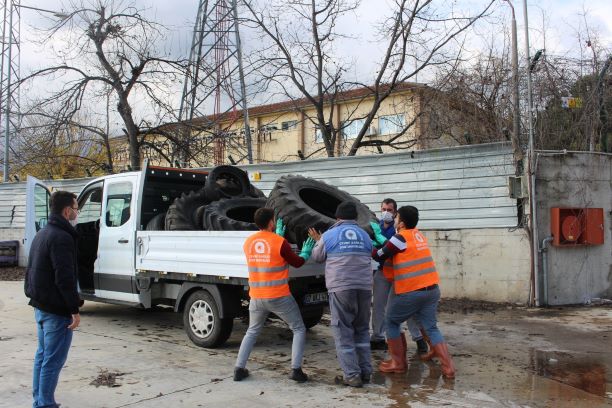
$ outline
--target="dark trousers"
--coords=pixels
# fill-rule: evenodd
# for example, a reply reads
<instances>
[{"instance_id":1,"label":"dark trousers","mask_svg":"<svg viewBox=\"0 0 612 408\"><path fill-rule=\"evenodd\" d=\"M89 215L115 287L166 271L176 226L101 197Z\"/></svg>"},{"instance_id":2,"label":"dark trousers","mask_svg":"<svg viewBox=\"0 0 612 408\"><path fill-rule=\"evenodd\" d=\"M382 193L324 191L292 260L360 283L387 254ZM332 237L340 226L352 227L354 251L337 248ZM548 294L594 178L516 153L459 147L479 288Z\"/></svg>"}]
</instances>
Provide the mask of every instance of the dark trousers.
<instances>
[{"instance_id":1,"label":"dark trousers","mask_svg":"<svg viewBox=\"0 0 612 408\"><path fill-rule=\"evenodd\" d=\"M348 289L329 293L329 301L331 316L331 326L335 343L338 361L346 379L362 375L370 375L372 371L369 333L370 309L372 294L371 290Z\"/></svg>"}]
</instances>

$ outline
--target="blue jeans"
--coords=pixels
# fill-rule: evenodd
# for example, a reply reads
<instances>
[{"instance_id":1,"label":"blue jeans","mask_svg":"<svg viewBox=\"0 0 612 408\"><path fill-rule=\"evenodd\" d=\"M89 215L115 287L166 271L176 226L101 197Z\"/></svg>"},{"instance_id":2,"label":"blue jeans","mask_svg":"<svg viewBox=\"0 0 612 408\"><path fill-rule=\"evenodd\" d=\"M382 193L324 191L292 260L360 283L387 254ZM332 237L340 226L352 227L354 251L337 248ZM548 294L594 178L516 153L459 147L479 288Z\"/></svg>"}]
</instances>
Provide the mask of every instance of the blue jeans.
<instances>
[{"instance_id":1,"label":"blue jeans","mask_svg":"<svg viewBox=\"0 0 612 408\"><path fill-rule=\"evenodd\" d=\"M35 308L35 319L37 324L38 348L35 355L33 371L33 408L55 408L58 406L54 398L54 393L58 382L61 369L66 361L73 334L72 330L67 328L71 322L71 318L66 317L46 312Z\"/></svg>"},{"instance_id":2,"label":"blue jeans","mask_svg":"<svg viewBox=\"0 0 612 408\"><path fill-rule=\"evenodd\" d=\"M433 346L445 341L437 326L436 311L440 296L440 291L438 287L432 290L422 291L413 291L397 295L389 299L390 302L388 306L386 318L387 332L387 339L393 339L400 336L400 326L402 322L409 318L414 316L428 335Z\"/></svg>"},{"instance_id":3,"label":"blue jeans","mask_svg":"<svg viewBox=\"0 0 612 408\"><path fill-rule=\"evenodd\" d=\"M349 289L329 293L329 303L331 315L331 327L335 343L337 358L346 379L357 377L361 375L368 376L372 373L369 332L370 310L372 292L368 290Z\"/></svg>"},{"instance_id":4,"label":"blue jeans","mask_svg":"<svg viewBox=\"0 0 612 408\"><path fill-rule=\"evenodd\" d=\"M380 268L375 271L373 281L372 319L372 334L370 338L371 341L385 341L385 317L387 306L390 302L390 298L395 296L393 289L393 284L385 278ZM413 341L423 339L419 328L419 324L413 316L407 320L407 325Z\"/></svg>"},{"instance_id":5,"label":"blue jeans","mask_svg":"<svg viewBox=\"0 0 612 408\"><path fill-rule=\"evenodd\" d=\"M302 366L306 335L306 329L298 306L292 295L270 299L251 299L249 305L249 327L241 343L236 363L236 367L245 368L250 354L256 342L258 336L270 312L274 313L286 323L293 332L291 368L296 369Z\"/></svg>"}]
</instances>

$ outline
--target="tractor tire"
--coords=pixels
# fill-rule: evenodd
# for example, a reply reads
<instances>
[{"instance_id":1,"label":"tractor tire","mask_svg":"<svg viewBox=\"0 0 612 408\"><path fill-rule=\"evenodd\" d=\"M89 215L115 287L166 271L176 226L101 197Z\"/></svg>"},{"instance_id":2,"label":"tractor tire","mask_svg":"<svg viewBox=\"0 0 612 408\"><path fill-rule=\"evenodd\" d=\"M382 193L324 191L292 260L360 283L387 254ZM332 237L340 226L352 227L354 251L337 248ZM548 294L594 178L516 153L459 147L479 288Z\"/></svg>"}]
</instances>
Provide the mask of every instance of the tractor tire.
<instances>
[{"instance_id":1,"label":"tractor tire","mask_svg":"<svg viewBox=\"0 0 612 408\"><path fill-rule=\"evenodd\" d=\"M155 215L147 224L145 230L150 231L161 231L165 230L165 224L166 212Z\"/></svg>"},{"instance_id":2,"label":"tractor tire","mask_svg":"<svg viewBox=\"0 0 612 408\"><path fill-rule=\"evenodd\" d=\"M336 209L341 202L351 201L356 204L358 216L357 223L373 237L373 232L369 223L376 220L375 214L364 204L346 192L320 181L300 176L288 175L278 179L267 200L266 207L274 209L278 217L282 218L286 228L285 238L290 242L301 246L303 242L308 236L308 228L312 227L322 232L326 230L336 222L335 213Z\"/></svg>"},{"instance_id":3,"label":"tractor tire","mask_svg":"<svg viewBox=\"0 0 612 408\"><path fill-rule=\"evenodd\" d=\"M196 191L192 191L188 193L184 193L178 198L170 206L166 214L165 225L166 230L176 231L180 230L185 231L200 230L202 229L200 221L195 219L195 216L199 207L206 205L211 202L204 188Z\"/></svg>"},{"instance_id":4,"label":"tractor tire","mask_svg":"<svg viewBox=\"0 0 612 408\"><path fill-rule=\"evenodd\" d=\"M214 167L208 174L205 189L210 201L214 201L225 198L232 198L249 196L250 188L250 182L247 173L237 167L226 165Z\"/></svg>"},{"instance_id":5,"label":"tractor tire","mask_svg":"<svg viewBox=\"0 0 612 408\"><path fill-rule=\"evenodd\" d=\"M265 193L256 187L252 184L250 186L249 196L255 198L267 198L265 194Z\"/></svg>"},{"instance_id":6,"label":"tractor tire","mask_svg":"<svg viewBox=\"0 0 612 408\"><path fill-rule=\"evenodd\" d=\"M210 231L254 231L258 229L254 222L254 214L257 209L264 207L267 199L246 197L244 198L223 199L209 204L204 211L203 222L204 229Z\"/></svg>"}]
</instances>

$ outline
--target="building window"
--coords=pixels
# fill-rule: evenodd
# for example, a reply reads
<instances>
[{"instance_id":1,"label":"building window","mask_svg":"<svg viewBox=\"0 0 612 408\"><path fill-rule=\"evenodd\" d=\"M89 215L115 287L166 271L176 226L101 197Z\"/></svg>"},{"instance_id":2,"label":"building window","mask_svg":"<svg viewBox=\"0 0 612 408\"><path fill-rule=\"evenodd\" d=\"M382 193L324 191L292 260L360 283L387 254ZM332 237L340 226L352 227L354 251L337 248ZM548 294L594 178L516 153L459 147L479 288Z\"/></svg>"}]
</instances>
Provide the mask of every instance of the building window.
<instances>
[{"instance_id":1,"label":"building window","mask_svg":"<svg viewBox=\"0 0 612 408\"><path fill-rule=\"evenodd\" d=\"M395 134L400 133L405 128L406 124L405 115L403 114L398 114L394 115L379 116L379 129L380 135L384 135Z\"/></svg>"},{"instance_id":2,"label":"building window","mask_svg":"<svg viewBox=\"0 0 612 408\"><path fill-rule=\"evenodd\" d=\"M323 141L323 134L320 128L317 127L315 130L315 143L322 143Z\"/></svg>"},{"instance_id":3,"label":"building window","mask_svg":"<svg viewBox=\"0 0 612 408\"><path fill-rule=\"evenodd\" d=\"M291 121L286 121L281 123L281 127L282 131L286 131L296 129L298 121L297 120L293 120Z\"/></svg>"},{"instance_id":4,"label":"building window","mask_svg":"<svg viewBox=\"0 0 612 408\"><path fill-rule=\"evenodd\" d=\"M355 139L358 135L362 128L365 123L365 118L363 119L357 119L349 121L343 122L342 127L342 134L345 139Z\"/></svg>"}]
</instances>

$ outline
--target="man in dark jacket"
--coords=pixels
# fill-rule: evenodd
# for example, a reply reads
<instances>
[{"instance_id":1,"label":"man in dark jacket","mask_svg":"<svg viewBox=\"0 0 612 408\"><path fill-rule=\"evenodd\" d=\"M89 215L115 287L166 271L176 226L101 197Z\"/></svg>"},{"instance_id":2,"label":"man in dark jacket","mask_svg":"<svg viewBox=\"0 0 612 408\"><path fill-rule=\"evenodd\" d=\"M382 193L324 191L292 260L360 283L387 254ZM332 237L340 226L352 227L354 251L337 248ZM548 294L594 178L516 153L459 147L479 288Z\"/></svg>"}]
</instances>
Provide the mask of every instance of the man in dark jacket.
<instances>
[{"instance_id":1,"label":"man in dark jacket","mask_svg":"<svg viewBox=\"0 0 612 408\"><path fill-rule=\"evenodd\" d=\"M31 245L24 286L26 296L30 298L29 305L34 307L37 326L38 348L35 355L33 374L33 407L37 408L57 407L54 396L60 372L66 360L71 343L73 330L77 328L80 322L79 307L80 300L77 289L76 231L73 226L76 222L78 211L76 197L72 192L58 191L52 194L50 200L50 215L47 225L37 233Z\"/></svg>"}]
</instances>

